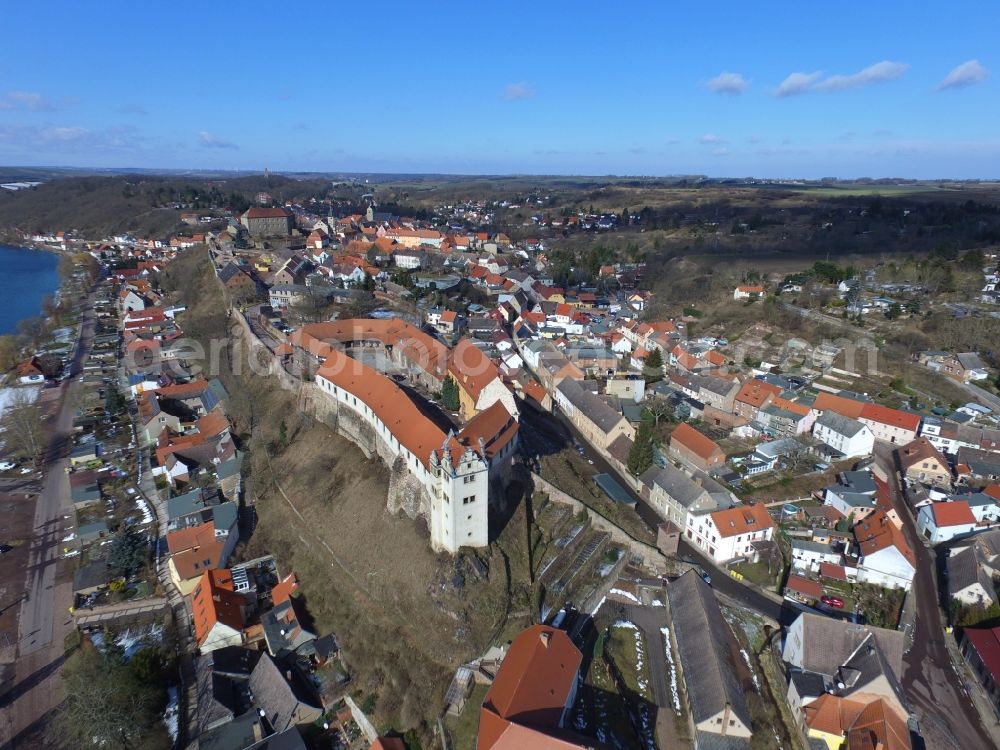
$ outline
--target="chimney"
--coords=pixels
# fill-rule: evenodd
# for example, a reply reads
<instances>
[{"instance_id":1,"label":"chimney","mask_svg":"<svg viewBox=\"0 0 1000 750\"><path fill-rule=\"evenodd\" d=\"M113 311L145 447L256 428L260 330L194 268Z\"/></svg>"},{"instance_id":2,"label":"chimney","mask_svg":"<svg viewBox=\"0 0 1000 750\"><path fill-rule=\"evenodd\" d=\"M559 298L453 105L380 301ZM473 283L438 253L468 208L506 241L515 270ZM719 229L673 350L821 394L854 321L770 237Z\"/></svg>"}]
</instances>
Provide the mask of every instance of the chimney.
<instances>
[{"instance_id":1,"label":"chimney","mask_svg":"<svg viewBox=\"0 0 1000 750\"><path fill-rule=\"evenodd\" d=\"M548 648L550 640L551 633L547 631L542 631L540 634L540 639L544 647Z\"/></svg>"}]
</instances>

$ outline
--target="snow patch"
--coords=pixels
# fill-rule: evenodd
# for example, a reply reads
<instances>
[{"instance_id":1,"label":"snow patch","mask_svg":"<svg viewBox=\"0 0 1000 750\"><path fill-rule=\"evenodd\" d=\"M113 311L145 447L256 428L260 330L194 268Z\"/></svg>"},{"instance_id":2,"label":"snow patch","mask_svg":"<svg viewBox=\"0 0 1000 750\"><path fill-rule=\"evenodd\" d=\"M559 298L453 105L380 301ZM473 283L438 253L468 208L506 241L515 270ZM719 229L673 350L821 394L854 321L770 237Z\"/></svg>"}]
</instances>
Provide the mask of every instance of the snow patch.
<instances>
[{"instance_id":1,"label":"snow patch","mask_svg":"<svg viewBox=\"0 0 1000 750\"><path fill-rule=\"evenodd\" d=\"M681 709L676 667L670 645L669 628L664 627L659 630L663 636L664 640L666 659L668 664L670 677L670 685L672 704L675 712L679 717L681 714Z\"/></svg>"},{"instance_id":2,"label":"snow patch","mask_svg":"<svg viewBox=\"0 0 1000 750\"><path fill-rule=\"evenodd\" d=\"M620 596L636 603L641 603L638 597L631 593L617 588L612 588L609 593L614 595Z\"/></svg>"}]
</instances>

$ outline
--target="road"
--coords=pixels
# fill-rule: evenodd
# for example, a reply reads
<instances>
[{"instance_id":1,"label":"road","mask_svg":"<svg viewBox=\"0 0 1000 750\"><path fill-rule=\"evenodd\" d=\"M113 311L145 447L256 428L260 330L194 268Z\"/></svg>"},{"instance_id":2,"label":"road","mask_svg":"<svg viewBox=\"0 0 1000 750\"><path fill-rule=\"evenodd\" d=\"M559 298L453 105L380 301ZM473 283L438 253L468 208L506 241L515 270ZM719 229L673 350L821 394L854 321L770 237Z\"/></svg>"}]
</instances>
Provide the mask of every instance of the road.
<instances>
[{"instance_id":1,"label":"road","mask_svg":"<svg viewBox=\"0 0 1000 750\"><path fill-rule=\"evenodd\" d=\"M26 598L20 610L16 683L4 699L5 720L0 723L0 749L24 746L24 737L58 705L62 692L58 669L64 658L64 638L73 628L68 609L72 602L72 581L57 581L64 516L70 513L69 484L66 471L74 413L74 396L79 385L76 379L93 343L94 330L93 299L91 295L83 310L81 331L71 365L71 379L65 384L60 409L53 422L51 438L44 457L44 477L35 508L35 537L31 543L25 586Z\"/></svg>"},{"instance_id":2,"label":"road","mask_svg":"<svg viewBox=\"0 0 1000 750\"><path fill-rule=\"evenodd\" d=\"M630 485L611 464L584 439L561 413L555 418L530 406L524 406L521 417L522 425L527 425L529 441L541 451L554 452L568 447L574 439L582 449L584 456L591 461L597 472L610 474L636 501L636 510L640 517L655 534L657 527L663 520L655 510L640 496L632 490ZM715 569L714 563L699 550L681 539L677 556L683 559L700 560L706 570L715 570L712 580L713 589L733 601L784 625L790 624L800 612L788 603L781 603Z\"/></svg>"},{"instance_id":3,"label":"road","mask_svg":"<svg viewBox=\"0 0 1000 750\"><path fill-rule=\"evenodd\" d=\"M917 715L927 748L996 748L993 738L986 730L953 664L944 638L952 638L944 632L935 577L936 566L933 554L919 539L913 518L903 496L889 446L877 444L875 452L878 462L889 469L889 483L896 512L902 520L904 533L915 553L917 566L911 594L916 596L916 616L911 647L904 657L904 671L902 685L912 711Z\"/></svg>"},{"instance_id":4,"label":"road","mask_svg":"<svg viewBox=\"0 0 1000 750\"><path fill-rule=\"evenodd\" d=\"M969 394L975 402L979 402L989 407L996 413L1000 413L1000 398L993 394L986 391L973 383L967 383L956 381L953 382Z\"/></svg>"}]
</instances>

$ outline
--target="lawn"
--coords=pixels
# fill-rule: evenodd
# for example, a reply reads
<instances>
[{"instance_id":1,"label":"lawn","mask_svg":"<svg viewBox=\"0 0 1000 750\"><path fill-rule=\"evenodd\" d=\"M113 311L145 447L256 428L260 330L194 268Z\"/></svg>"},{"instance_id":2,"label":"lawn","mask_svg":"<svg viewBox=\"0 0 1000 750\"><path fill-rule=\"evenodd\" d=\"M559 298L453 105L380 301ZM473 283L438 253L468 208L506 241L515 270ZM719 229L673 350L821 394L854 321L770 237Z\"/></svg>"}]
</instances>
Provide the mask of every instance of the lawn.
<instances>
[{"instance_id":1,"label":"lawn","mask_svg":"<svg viewBox=\"0 0 1000 750\"><path fill-rule=\"evenodd\" d=\"M776 570L773 574L769 573L767 564L764 562L753 563L746 562L732 566L732 570L740 574L748 581L769 590L773 590L777 584L776 578L780 572Z\"/></svg>"},{"instance_id":2,"label":"lawn","mask_svg":"<svg viewBox=\"0 0 1000 750\"><path fill-rule=\"evenodd\" d=\"M453 750L475 750L479 725L480 709L490 686L476 684L467 702L463 711L460 716L445 715L444 724L451 737Z\"/></svg>"},{"instance_id":3,"label":"lawn","mask_svg":"<svg viewBox=\"0 0 1000 750\"><path fill-rule=\"evenodd\" d=\"M628 690L649 702L654 702L650 684L649 663L645 650L646 646L641 632L631 623L617 623L611 627L609 635L605 643L605 657L613 661L619 672Z\"/></svg>"}]
</instances>

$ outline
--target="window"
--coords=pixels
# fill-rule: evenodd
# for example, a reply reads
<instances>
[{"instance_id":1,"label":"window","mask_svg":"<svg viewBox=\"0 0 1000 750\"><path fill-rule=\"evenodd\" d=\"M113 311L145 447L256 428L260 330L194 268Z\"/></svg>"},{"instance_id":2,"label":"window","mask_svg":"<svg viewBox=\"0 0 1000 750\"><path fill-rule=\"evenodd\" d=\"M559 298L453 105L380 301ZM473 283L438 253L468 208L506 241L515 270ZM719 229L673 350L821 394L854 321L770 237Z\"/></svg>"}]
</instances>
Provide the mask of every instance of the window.
<instances>
[{"instance_id":1,"label":"window","mask_svg":"<svg viewBox=\"0 0 1000 750\"><path fill-rule=\"evenodd\" d=\"M475 495L471 496L470 496L463 498L463 505L467 505L473 503L475 500Z\"/></svg>"}]
</instances>

